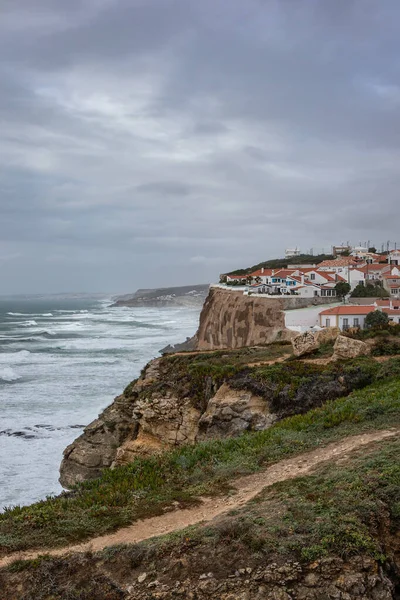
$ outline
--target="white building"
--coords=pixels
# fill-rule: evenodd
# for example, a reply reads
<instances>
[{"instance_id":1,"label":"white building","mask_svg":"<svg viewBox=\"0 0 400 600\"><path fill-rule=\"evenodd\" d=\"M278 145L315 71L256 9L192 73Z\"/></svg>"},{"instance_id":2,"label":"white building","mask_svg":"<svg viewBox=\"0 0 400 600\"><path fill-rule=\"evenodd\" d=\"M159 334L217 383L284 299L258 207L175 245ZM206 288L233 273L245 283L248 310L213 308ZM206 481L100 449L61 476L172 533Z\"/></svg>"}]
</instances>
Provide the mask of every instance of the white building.
<instances>
[{"instance_id":1,"label":"white building","mask_svg":"<svg viewBox=\"0 0 400 600\"><path fill-rule=\"evenodd\" d=\"M388 262L393 265L400 265L400 250L396 250L398 249L391 251L388 256Z\"/></svg>"},{"instance_id":2,"label":"white building","mask_svg":"<svg viewBox=\"0 0 400 600\"><path fill-rule=\"evenodd\" d=\"M289 248L285 249L285 258L290 258L301 255L301 251L300 249L296 247L297 248Z\"/></svg>"},{"instance_id":3,"label":"white building","mask_svg":"<svg viewBox=\"0 0 400 600\"><path fill-rule=\"evenodd\" d=\"M344 306L339 306L321 311L319 314L320 322L320 327L338 327L342 330L345 330L351 327L358 327L363 329L365 325L365 319L368 314L376 310L376 306L369 306L348 305Z\"/></svg>"}]
</instances>

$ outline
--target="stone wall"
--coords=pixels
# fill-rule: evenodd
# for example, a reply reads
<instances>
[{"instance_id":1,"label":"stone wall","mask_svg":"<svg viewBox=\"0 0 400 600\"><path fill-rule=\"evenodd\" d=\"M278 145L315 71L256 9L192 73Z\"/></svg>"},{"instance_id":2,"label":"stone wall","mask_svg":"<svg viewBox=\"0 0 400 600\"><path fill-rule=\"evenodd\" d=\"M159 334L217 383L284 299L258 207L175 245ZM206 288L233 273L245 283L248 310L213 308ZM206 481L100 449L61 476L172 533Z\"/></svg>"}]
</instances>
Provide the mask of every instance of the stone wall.
<instances>
[{"instance_id":1,"label":"stone wall","mask_svg":"<svg viewBox=\"0 0 400 600\"><path fill-rule=\"evenodd\" d=\"M290 296L288 297L283 297L282 299L284 310L289 310L302 308L306 308L311 306L315 306L331 304L340 302L340 298L332 297L324 297L302 298L294 296Z\"/></svg>"}]
</instances>

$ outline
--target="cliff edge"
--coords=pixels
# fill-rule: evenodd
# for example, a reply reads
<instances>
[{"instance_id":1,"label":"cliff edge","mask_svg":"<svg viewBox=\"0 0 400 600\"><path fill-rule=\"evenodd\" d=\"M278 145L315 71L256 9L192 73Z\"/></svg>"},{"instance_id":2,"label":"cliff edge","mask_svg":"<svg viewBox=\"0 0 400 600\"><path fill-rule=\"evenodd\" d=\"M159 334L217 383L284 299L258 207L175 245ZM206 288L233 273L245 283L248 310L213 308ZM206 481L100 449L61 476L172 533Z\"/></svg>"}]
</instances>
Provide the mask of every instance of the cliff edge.
<instances>
[{"instance_id":1,"label":"cliff edge","mask_svg":"<svg viewBox=\"0 0 400 600\"><path fill-rule=\"evenodd\" d=\"M202 309L200 317L199 328L196 335L197 341L197 350L214 350L227 348L232 349L255 345L267 344L277 340L290 340L291 332L285 328L284 305L282 299L266 298L245 295L240 291L227 290L216 287L211 287Z\"/></svg>"}]
</instances>

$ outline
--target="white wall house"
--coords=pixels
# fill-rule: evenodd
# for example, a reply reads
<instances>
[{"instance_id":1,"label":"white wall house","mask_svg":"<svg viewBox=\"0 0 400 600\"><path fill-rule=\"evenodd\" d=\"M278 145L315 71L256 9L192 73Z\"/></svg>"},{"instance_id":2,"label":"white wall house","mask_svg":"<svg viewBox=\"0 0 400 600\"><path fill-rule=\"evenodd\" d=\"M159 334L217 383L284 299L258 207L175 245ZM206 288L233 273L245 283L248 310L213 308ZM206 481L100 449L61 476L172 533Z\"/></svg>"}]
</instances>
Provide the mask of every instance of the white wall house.
<instances>
[{"instance_id":1,"label":"white wall house","mask_svg":"<svg viewBox=\"0 0 400 600\"><path fill-rule=\"evenodd\" d=\"M400 267L395 266L390 269L390 272L383 274L383 287L389 292L392 297L396 298L400 298Z\"/></svg>"},{"instance_id":2,"label":"white wall house","mask_svg":"<svg viewBox=\"0 0 400 600\"><path fill-rule=\"evenodd\" d=\"M396 324L400 324L400 311L399 309L383 308L382 311L386 313L388 316L390 321Z\"/></svg>"},{"instance_id":3,"label":"white wall house","mask_svg":"<svg viewBox=\"0 0 400 600\"><path fill-rule=\"evenodd\" d=\"M319 314L320 322L320 327L332 327L336 326L343 330L345 330L351 327L358 327L362 329L365 327L365 319L368 314L376 310L376 306L367 306L347 305L345 306L339 306L321 311Z\"/></svg>"},{"instance_id":4,"label":"white wall house","mask_svg":"<svg viewBox=\"0 0 400 600\"><path fill-rule=\"evenodd\" d=\"M390 252L388 256L388 262L393 265L400 265L400 250L394 250Z\"/></svg>"},{"instance_id":5,"label":"white wall house","mask_svg":"<svg viewBox=\"0 0 400 600\"><path fill-rule=\"evenodd\" d=\"M350 268L348 273L347 274L346 279L350 284L352 291L359 283L364 284L365 282L365 274L363 271L356 268Z\"/></svg>"}]
</instances>

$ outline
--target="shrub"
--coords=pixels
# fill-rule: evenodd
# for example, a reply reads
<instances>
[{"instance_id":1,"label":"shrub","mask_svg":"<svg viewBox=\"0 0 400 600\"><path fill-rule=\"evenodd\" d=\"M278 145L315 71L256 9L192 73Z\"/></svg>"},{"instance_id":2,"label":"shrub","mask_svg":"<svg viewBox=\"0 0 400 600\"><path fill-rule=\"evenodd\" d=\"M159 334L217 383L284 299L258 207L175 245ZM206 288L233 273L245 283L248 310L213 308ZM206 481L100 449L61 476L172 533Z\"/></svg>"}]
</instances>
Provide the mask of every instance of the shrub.
<instances>
[{"instance_id":1,"label":"shrub","mask_svg":"<svg viewBox=\"0 0 400 600\"><path fill-rule=\"evenodd\" d=\"M367 328L371 328L382 329L389 324L389 318L387 314L378 310L374 310L376 311L371 312L366 316L365 320L365 324Z\"/></svg>"}]
</instances>

